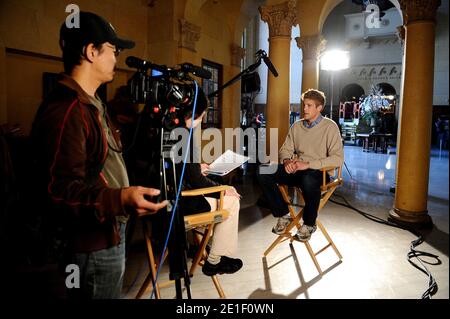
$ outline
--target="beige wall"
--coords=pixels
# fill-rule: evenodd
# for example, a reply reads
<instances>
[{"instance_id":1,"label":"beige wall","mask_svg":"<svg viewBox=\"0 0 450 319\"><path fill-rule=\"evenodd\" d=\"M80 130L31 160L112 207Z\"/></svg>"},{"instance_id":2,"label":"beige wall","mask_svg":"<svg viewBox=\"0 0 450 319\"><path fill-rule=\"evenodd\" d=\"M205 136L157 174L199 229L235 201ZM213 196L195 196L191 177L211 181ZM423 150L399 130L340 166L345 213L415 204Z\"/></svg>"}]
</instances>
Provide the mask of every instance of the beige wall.
<instances>
[{"instance_id":1,"label":"beige wall","mask_svg":"<svg viewBox=\"0 0 450 319\"><path fill-rule=\"evenodd\" d=\"M97 13L112 23L120 36L132 39L136 42L136 47L121 54L118 59L118 70L114 82L108 85L108 99L112 98L117 87L125 84L132 72L125 64L125 58L130 55L148 59L155 63L171 66L183 62L189 62L200 65L203 58L223 65L224 83L238 73L239 69L231 65L231 43L238 43L246 17L240 13L244 0L221 1L179 0L156 1L152 2L139 0L120 1L116 0L81 0L76 2L80 9ZM42 99L42 72L62 72L62 62L56 60L61 54L58 44L59 28L67 15L65 8L71 1L43 0L1 0L0 5L0 123L8 122L13 124L17 123L21 125L25 132L29 132L34 114ZM223 127L234 127L239 125L240 95L239 85L235 84L223 92ZM179 19L185 19L201 27L201 38L196 44L196 53L179 47L180 33Z\"/></svg>"},{"instance_id":2,"label":"beige wall","mask_svg":"<svg viewBox=\"0 0 450 319\"><path fill-rule=\"evenodd\" d=\"M65 12L66 5L70 3L69 1L44 0L40 1L33 1L1 0L0 5L0 123L20 124L25 133L29 132L34 115L42 99L42 72L59 72L63 70L62 62L55 60L62 55L58 45L59 27L69 13ZM81 10L96 12L111 22L120 36L133 39L136 43L136 47L118 57L118 68L126 68L125 59L127 55L147 57L147 8L141 0L132 0L124 2L115 0L89 1L83 0L77 2ZM108 99L112 98L117 87L125 84L129 74L124 70L116 72L116 78L114 82L108 85ZM14 49L16 53L7 52L6 48ZM17 53L17 49L24 53Z\"/></svg>"},{"instance_id":3,"label":"beige wall","mask_svg":"<svg viewBox=\"0 0 450 319\"><path fill-rule=\"evenodd\" d=\"M20 124L27 134L31 126L35 113L42 100L42 71L59 73L63 70L61 62L49 60L37 57L24 56L20 54L6 53L7 95L6 111L8 116L8 122L12 124Z\"/></svg>"}]
</instances>

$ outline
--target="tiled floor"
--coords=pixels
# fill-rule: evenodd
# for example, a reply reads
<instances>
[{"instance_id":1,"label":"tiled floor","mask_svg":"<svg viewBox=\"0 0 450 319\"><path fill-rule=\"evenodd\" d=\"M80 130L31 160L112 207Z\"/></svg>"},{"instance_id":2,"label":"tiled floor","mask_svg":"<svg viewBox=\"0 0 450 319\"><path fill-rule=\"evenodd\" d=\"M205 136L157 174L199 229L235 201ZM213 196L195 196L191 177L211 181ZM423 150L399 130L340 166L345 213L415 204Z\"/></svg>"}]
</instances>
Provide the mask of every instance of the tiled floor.
<instances>
[{"instance_id":1,"label":"tiled floor","mask_svg":"<svg viewBox=\"0 0 450 319\"><path fill-rule=\"evenodd\" d=\"M319 255L318 260L326 273L319 275L303 244L295 242L292 247L286 242L278 246L264 259L263 252L276 237L270 231L275 221L268 210L256 205L261 191L250 176L245 176L241 184L236 186L243 196L241 203L238 250L236 255L244 260L244 267L236 274L219 276L227 298L288 298L292 299L345 298L419 298L427 287L428 278L408 263L406 256L411 242L416 237L409 232L376 223L365 218L351 209L329 202L321 213L320 217L343 256L342 263L330 249ZM389 191L395 182L395 154L378 154L362 152L360 147L345 146L346 163L352 177L344 170L345 185L338 189L337 194L343 196L355 207L381 218L386 219L394 201L394 195ZM439 255L440 265L427 265L440 288L434 298L449 298L449 164L448 151L439 154L439 150L433 150L431 159L428 209L434 223L433 229L426 232L426 240L418 249ZM147 267L144 242L137 231L133 239L127 265L124 292L126 298L134 298L146 275ZM218 298L211 279L203 275L199 269L192 279L191 290L193 298ZM161 289L162 298L174 298L175 290L173 286ZM322 235L317 231L310 242L313 247L318 247L323 240ZM159 281L164 282L168 276L168 265L161 270ZM339 196L333 196L334 200L340 200Z\"/></svg>"}]
</instances>

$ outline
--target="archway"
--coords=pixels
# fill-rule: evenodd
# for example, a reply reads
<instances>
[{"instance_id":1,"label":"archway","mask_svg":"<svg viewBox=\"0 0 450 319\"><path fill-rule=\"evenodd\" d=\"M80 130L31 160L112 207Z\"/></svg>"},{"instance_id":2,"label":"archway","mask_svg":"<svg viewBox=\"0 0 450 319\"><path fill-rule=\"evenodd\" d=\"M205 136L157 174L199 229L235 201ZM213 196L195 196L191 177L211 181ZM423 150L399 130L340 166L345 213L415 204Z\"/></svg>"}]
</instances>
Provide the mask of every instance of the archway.
<instances>
[{"instance_id":1,"label":"archway","mask_svg":"<svg viewBox=\"0 0 450 319\"><path fill-rule=\"evenodd\" d=\"M383 82L376 85L381 91L383 97L390 105L384 109L381 124L381 130L386 133L390 133L396 135L397 131L398 108L397 107L397 95L395 88L391 84Z\"/></svg>"},{"instance_id":2,"label":"archway","mask_svg":"<svg viewBox=\"0 0 450 319\"><path fill-rule=\"evenodd\" d=\"M340 4L344 0L329 0L331 1L326 1L323 6L321 12L318 22L318 30L321 32L326 19L327 19L328 15L332 12L335 7ZM393 4L398 11L403 22L403 15L402 13L400 4L398 0L387 0L389 1ZM300 26L302 30L302 25L300 22Z\"/></svg>"},{"instance_id":3,"label":"archway","mask_svg":"<svg viewBox=\"0 0 450 319\"><path fill-rule=\"evenodd\" d=\"M380 83L376 85L381 89L381 90L384 95L389 96L395 96L397 94L395 89L391 84L387 83Z\"/></svg>"},{"instance_id":4,"label":"archway","mask_svg":"<svg viewBox=\"0 0 450 319\"><path fill-rule=\"evenodd\" d=\"M344 101L358 101L361 96L365 95L365 92L363 88L359 85L355 83L354 83L347 85L343 88L341 96L341 100Z\"/></svg>"}]
</instances>

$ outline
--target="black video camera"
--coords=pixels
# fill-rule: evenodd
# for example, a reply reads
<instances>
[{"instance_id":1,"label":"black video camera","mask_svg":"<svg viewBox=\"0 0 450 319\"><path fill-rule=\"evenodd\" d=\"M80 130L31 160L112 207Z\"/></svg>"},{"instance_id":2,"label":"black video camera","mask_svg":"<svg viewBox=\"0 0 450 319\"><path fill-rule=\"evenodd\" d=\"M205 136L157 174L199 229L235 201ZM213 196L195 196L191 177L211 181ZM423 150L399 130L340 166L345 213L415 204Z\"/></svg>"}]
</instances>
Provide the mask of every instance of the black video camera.
<instances>
[{"instance_id":1,"label":"black video camera","mask_svg":"<svg viewBox=\"0 0 450 319\"><path fill-rule=\"evenodd\" d=\"M184 125L184 115L192 111L194 105L195 93L195 84L190 74L207 79L211 78L211 73L201 67L186 63L170 68L164 65L159 65L131 56L126 58L126 63L129 67L138 69L137 71L128 82L128 89L133 103L143 104L150 116L156 127L162 127L168 130Z\"/></svg>"}]
</instances>

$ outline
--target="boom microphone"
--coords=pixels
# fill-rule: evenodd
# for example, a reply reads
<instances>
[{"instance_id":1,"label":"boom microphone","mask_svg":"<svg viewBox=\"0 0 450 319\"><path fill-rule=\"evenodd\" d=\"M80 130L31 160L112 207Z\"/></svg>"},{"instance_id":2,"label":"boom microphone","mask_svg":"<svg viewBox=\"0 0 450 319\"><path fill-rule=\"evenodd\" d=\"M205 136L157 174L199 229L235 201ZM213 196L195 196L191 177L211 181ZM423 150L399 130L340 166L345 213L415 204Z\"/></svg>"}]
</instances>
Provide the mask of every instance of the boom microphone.
<instances>
[{"instance_id":1,"label":"boom microphone","mask_svg":"<svg viewBox=\"0 0 450 319\"><path fill-rule=\"evenodd\" d=\"M261 55L264 62L273 75L276 77L278 76L278 73L276 69L267 55L267 54L264 50L260 49L256 54L257 56L260 55Z\"/></svg>"},{"instance_id":2,"label":"boom microphone","mask_svg":"<svg viewBox=\"0 0 450 319\"><path fill-rule=\"evenodd\" d=\"M266 64L268 68L275 77L279 76L278 75L278 73L274 66L270 60L268 56L264 55L263 56L263 60L265 64Z\"/></svg>"}]
</instances>

